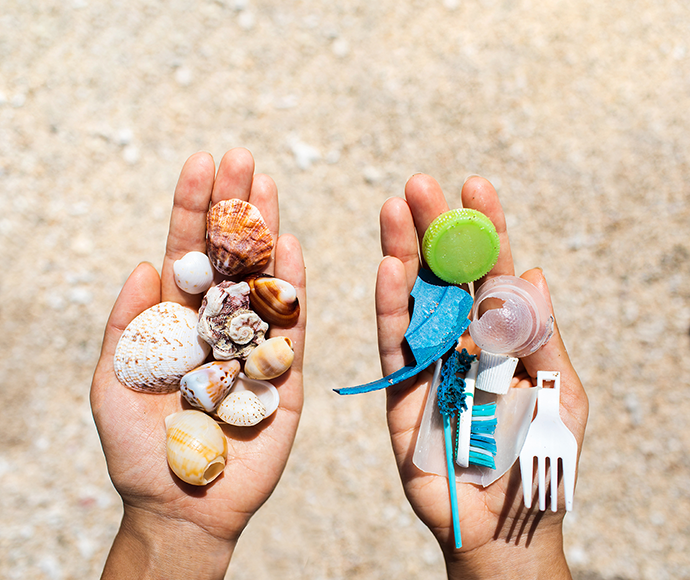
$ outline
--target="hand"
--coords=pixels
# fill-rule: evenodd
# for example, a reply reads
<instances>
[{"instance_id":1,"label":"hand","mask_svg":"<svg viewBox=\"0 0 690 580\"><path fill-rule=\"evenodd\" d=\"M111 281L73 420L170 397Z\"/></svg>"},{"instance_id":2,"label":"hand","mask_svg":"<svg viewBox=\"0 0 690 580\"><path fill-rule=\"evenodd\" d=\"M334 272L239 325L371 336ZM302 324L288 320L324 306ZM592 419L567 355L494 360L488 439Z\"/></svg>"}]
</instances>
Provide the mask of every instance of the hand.
<instances>
[{"instance_id":1,"label":"hand","mask_svg":"<svg viewBox=\"0 0 690 580\"><path fill-rule=\"evenodd\" d=\"M497 481L485 488L471 484L458 485L458 500L463 547L455 551L447 477L422 472L411 462L431 377L430 371L425 371L415 378L413 384L388 388L387 399L388 422L394 452L406 495L416 513L434 534L444 552L449 578L570 578L562 547L562 522L565 512L542 512L524 509L518 463ZM409 323L409 295L421 265L418 247L429 224L439 215L449 209L441 189L436 181L426 175L416 175L406 184L405 199L391 197L381 210L381 237L384 256L377 275L376 295L379 348L383 374L387 375L407 364L403 336ZM517 388L535 385L538 370L561 371L561 416L567 426L575 435L581 450L588 412L587 398L556 327L551 340L538 351L520 361ZM504 216L496 192L489 182L479 177L472 177L463 185L462 206L479 210L492 220L500 237L501 247L498 262L486 276L515 275ZM521 275L542 292L553 313L547 284L540 269L533 269ZM479 351L465 332L460 345L472 352ZM562 486L559 507L564 505Z\"/></svg>"},{"instance_id":2,"label":"hand","mask_svg":"<svg viewBox=\"0 0 690 580\"><path fill-rule=\"evenodd\" d=\"M270 496L283 472L295 435L303 403L302 370L306 317L305 270L299 241L289 235L278 236L279 216L277 190L273 181L265 175L254 175L254 159L244 148L226 152L216 173L212 157L204 152L191 156L184 165L176 187L165 256L160 278L151 264L143 263L133 271L123 288L108 320L100 358L91 387L91 405L113 484L122 497L124 508L123 521L107 562L103 577L223 578L236 541L252 515ZM210 204L229 198L241 198L258 207L277 243L267 271L295 285L302 309L298 324L288 329L272 328L271 334L290 336L296 354L292 368L275 382L280 392L280 406L273 416L253 428L223 427L228 439L228 460L223 475L205 487L193 487L178 480L167 467L164 418L182 408L180 392L163 395L137 393L120 384L113 371L113 357L118 339L129 322L142 311L162 301L174 301L198 310L203 295L189 295L175 286L172 263L191 250L205 251L206 214Z\"/></svg>"}]
</instances>

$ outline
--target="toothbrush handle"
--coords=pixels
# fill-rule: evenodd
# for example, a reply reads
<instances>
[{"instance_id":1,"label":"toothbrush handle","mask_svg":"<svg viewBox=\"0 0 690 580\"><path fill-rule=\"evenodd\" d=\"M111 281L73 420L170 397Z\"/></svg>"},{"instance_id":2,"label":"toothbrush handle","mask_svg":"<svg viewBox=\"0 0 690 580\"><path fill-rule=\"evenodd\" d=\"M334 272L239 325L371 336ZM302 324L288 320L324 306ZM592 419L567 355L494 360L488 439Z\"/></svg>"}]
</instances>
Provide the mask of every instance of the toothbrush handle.
<instances>
[{"instance_id":1,"label":"toothbrush handle","mask_svg":"<svg viewBox=\"0 0 690 580\"><path fill-rule=\"evenodd\" d=\"M450 416L444 414L443 419L446 459L448 474L448 482L449 486L451 507L455 544L456 549L462 548L462 545L457 494L457 486L455 476L455 467L453 459L453 447L451 421Z\"/></svg>"}]
</instances>

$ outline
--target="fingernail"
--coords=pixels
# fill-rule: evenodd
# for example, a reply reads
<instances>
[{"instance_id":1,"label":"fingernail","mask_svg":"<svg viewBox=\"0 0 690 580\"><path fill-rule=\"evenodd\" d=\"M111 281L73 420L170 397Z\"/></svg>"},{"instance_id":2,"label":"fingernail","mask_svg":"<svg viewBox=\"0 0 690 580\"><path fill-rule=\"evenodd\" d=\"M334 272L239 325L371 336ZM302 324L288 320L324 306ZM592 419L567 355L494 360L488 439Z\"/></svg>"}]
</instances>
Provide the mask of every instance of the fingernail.
<instances>
[{"instance_id":1,"label":"fingernail","mask_svg":"<svg viewBox=\"0 0 690 580\"><path fill-rule=\"evenodd\" d=\"M463 184L470 180L471 178L476 177L482 177L478 174L469 174L465 179Z\"/></svg>"}]
</instances>

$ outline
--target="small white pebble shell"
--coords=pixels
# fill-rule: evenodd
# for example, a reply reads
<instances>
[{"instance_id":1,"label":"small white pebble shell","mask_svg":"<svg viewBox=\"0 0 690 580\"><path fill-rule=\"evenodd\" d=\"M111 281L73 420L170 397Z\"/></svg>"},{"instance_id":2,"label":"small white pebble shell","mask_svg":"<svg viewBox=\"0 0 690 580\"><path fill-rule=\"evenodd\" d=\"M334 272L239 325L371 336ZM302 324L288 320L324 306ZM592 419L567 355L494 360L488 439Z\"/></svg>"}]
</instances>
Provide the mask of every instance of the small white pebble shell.
<instances>
[{"instance_id":1,"label":"small white pebble shell","mask_svg":"<svg viewBox=\"0 0 690 580\"><path fill-rule=\"evenodd\" d=\"M214 275L214 271L210 261L206 254L197 251L193 251L188 253L182 258L174 262L173 269L175 281L178 287L184 291L191 294L199 294L207 291L212 286Z\"/></svg>"},{"instance_id":2,"label":"small white pebble shell","mask_svg":"<svg viewBox=\"0 0 690 580\"><path fill-rule=\"evenodd\" d=\"M162 393L177 391L182 376L202 364L211 350L209 345L199 337L196 329L198 317L196 311L173 302L162 302L142 312L129 324L119 339L114 358L114 368L117 378L126 386L137 391Z\"/></svg>"},{"instance_id":3,"label":"small white pebble shell","mask_svg":"<svg viewBox=\"0 0 690 580\"><path fill-rule=\"evenodd\" d=\"M217 422L204 413L196 410L188 410L172 414L165 418L167 458L171 470L182 480L190 484L200 486L208 484L221 474L225 466L228 450L226 437Z\"/></svg>"},{"instance_id":4,"label":"small white pebble shell","mask_svg":"<svg viewBox=\"0 0 690 580\"><path fill-rule=\"evenodd\" d=\"M192 406L207 412L212 412L229 393L240 370L240 362L235 360L227 361L214 361L201 366L191 371L182 377L180 384L181 393Z\"/></svg>"},{"instance_id":5,"label":"small white pebble shell","mask_svg":"<svg viewBox=\"0 0 690 580\"><path fill-rule=\"evenodd\" d=\"M240 373L231 392L223 401L216 411L219 418L226 423L238 426L251 426L272 415L278 407L280 399L277 388L268 381L253 380Z\"/></svg>"}]
</instances>

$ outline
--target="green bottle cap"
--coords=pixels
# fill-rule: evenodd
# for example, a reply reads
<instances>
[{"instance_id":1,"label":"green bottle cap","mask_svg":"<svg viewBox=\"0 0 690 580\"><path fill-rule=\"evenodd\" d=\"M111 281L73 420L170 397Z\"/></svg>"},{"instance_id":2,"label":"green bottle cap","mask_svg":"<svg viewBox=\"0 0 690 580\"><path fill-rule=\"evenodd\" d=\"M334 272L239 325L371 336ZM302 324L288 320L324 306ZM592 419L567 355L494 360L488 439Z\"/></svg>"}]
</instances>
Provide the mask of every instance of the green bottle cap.
<instances>
[{"instance_id":1,"label":"green bottle cap","mask_svg":"<svg viewBox=\"0 0 690 580\"><path fill-rule=\"evenodd\" d=\"M422 243L422 254L429 267L440 279L453 284L468 283L477 280L489 272L497 261L500 247L499 237L493 224L488 217L478 211L470 209L454 209L442 214L431 223L424 235Z\"/></svg>"}]
</instances>

